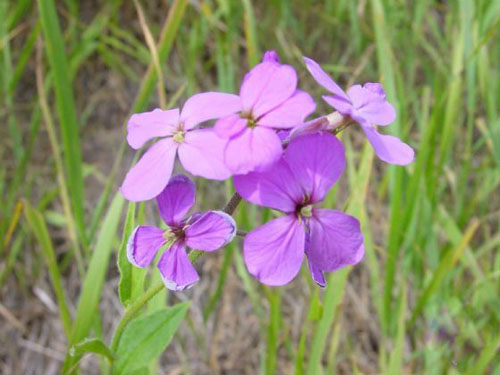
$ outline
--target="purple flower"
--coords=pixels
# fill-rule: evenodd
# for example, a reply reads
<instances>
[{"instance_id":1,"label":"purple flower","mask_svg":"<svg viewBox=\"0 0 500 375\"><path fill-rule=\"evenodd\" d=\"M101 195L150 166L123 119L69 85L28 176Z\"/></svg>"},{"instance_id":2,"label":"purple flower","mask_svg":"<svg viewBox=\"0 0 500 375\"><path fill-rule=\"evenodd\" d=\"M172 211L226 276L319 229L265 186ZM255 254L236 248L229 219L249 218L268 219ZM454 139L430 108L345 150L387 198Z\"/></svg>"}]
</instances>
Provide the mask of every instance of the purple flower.
<instances>
[{"instance_id":1,"label":"purple flower","mask_svg":"<svg viewBox=\"0 0 500 375\"><path fill-rule=\"evenodd\" d=\"M325 285L324 272L330 272L345 266L357 264L364 255L363 240L358 220L351 216L335 210L316 208L316 204L321 202L340 176L345 166L345 156L342 144L336 137L326 132L317 132L292 139L282 158L268 170L264 172L253 172L243 176L235 176L234 181L237 192L250 202L284 212L285 216L273 220L247 234L244 243L244 257L249 272L262 282L269 285L284 285L293 279L299 271L305 254L308 260L313 279L321 286Z\"/></svg>"},{"instance_id":2,"label":"purple flower","mask_svg":"<svg viewBox=\"0 0 500 375\"><path fill-rule=\"evenodd\" d=\"M315 104L310 95L303 91L297 89L297 76L295 71L291 66L281 64L275 51L268 51L264 56L263 61L252 69L245 77L240 89L241 106L229 116L218 120L215 126L215 131L220 137L228 140L224 150L224 156L225 164L233 174L244 174L254 170L264 170L279 159L282 153L282 147L281 142L275 130L288 129L302 124L305 118L315 110Z\"/></svg>"},{"instance_id":3,"label":"purple flower","mask_svg":"<svg viewBox=\"0 0 500 375\"><path fill-rule=\"evenodd\" d=\"M396 114L394 108L386 99L385 91L380 83L366 83L362 86L358 84L351 87L347 90L347 93L343 91L317 63L309 58L303 57L307 68L316 81L334 95L326 95L322 98L344 116L348 116L355 121L360 124L370 142L379 158L386 162L391 164L406 165L410 163L414 160L414 152L412 148L396 137L388 135L383 135L377 132L375 125L388 125L395 120Z\"/></svg>"},{"instance_id":4,"label":"purple flower","mask_svg":"<svg viewBox=\"0 0 500 375\"><path fill-rule=\"evenodd\" d=\"M132 115L127 126L128 132L127 141L132 148L137 149L153 138L160 137L162 138L150 147L135 166L128 172L121 187L121 191L125 198L132 201L141 201L151 199L157 196L167 184L171 176L177 153L181 163L185 169L194 175L216 180L224 180L230 176L230 172L225 166L223 160L223 152L226 141L217 136L212 129L195 129L196 125L206 121L227 115L236 111L240 108L240 99L237 95L213 92L208 92L195 95L186 101L182 111L178 109L164 110L156 109L151 112L146 112Z\"/></svg>"},{"instance_id":5,"label":"purple flower","mask_svg":"<svg viewBox=\"0 0 500 375\"><path fill-rule=\"evenodd\" d=\"M236 232L236 224L231 216L221 211L211 211L194 214L185 218L186 214L195 202L195 185L187 176L177 175L172 178L157 199L158 206L161 218L168 225L168 229L163 229L153 226L137 226L128 241L127 250L127 255L130 262L134 265L141 268L149 266L162 246L166 248L158 263L159 270L167 288L173 290L182 290L189 287L199 280L199 276L189 260L186 251L186 247L204 251L214 251L224 246L232 240Z\"/></svg>"}]
</instances>

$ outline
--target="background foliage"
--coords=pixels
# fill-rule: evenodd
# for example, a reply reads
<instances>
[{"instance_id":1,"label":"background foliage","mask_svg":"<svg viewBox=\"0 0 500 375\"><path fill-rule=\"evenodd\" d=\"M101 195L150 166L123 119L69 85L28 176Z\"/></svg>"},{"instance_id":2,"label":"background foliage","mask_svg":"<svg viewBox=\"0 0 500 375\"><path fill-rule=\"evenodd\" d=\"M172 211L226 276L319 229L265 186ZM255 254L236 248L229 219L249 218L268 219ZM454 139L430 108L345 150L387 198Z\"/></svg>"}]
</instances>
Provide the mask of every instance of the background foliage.
<instances>
[{"instance_id":1,"label":"background foliage","mask_svg":"<svg viewBox=\"0 0 500 375\"><path fill-rule=\"evenodd\" d=\"M500 374L500 219L500 42L500 2L491 0L415 1L387 0L152 1L0 0L0 198L0 342L9 344L0 346L0 373L8 374L74 373L81 364L81 373L120 372L186 374ZM128 324L120 341L110 338L125 308L144 296L144 288L158 281L156 275L131 268L123 257L124 239L135 224L155 220L153 204L127 204L116 191L134 156L125 143L124 125L129 113L180 104L186 97L200 90L237 91L242 76L267 49L276 49L284 61L297 66L301 86L319 98L320 91L302 67L302 54L317 59L341 84L381 80L398 112L397 122L388 129L414 146L418 159L408 168L389 166L378 161L357 128L342 135L348 154L348 167L339 187L333 190L324 206L345 209L361 219L366 241L366 257L360 266L331 274L326 290L318 290L305 272L286 288L265 288L246 273L238 243L199 261L202 282L186 294L161 292L148 303L143 315ZM231 184L198 182L198 208L220 208L232 192ZM234 214L243 229L249 230L273 214L242 204ZM157 327L163 338L136 335L147 327ZM179 325L180 329L160 359L156 359ZM320 103L318 115L329 108Z\"/></svg>"}]
</instances>

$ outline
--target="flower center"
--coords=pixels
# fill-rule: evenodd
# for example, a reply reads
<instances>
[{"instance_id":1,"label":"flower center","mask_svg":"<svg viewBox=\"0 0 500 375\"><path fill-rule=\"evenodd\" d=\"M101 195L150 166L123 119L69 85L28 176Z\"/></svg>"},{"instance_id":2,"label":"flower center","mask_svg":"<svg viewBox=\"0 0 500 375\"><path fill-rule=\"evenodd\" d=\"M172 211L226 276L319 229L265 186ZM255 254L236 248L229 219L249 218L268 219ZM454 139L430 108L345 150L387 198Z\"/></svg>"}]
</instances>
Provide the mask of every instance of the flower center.
<instances>
[{"instance_id":1,"label":"flower center","mask_svg":"<svg viewBox=\"0 0 500 375\"><path fill-rule=\"evenodd\" d=\"M257 125L256 121L253 116L251 112L252 111L246 110L241 112L240 117L247 120L247 127L250 128L255 128Z\"/></svg>"},{"instance_id":2,"label":"flower center","mask_svg":"<svg viewBox=\"0 0 500 375\"><path fill-rule=\"evenodd\" d=\"M184 142L186 132L184 130L180 129L179 130L175 132L173 136L173 140L177 143L179 143L179 144Z\"/></svg>"},{"instance_id":3,"label":"flower center","mask_svg":"<svg viewBox=\"0 0 500 375\"><path fill-rule=\"evenodd\" d=\"M312 213L313 205L311 204L303 206L300 209L300 216L307 218L312 217Z\"/></svg>"},{"instance_id":4,"label":"flower center","mask_svg":"<svg viewBox=\"0 0 500 375\"><path fill-rule=\"evenodd\" d=\"M185 235L184 230L184 228L173 227L169 227L163 234L163 236L165 239L167 243L167 248L170 248L170 244L171 245L176 241L180 239L183 239Z\"/></svg>"}]
</instances>

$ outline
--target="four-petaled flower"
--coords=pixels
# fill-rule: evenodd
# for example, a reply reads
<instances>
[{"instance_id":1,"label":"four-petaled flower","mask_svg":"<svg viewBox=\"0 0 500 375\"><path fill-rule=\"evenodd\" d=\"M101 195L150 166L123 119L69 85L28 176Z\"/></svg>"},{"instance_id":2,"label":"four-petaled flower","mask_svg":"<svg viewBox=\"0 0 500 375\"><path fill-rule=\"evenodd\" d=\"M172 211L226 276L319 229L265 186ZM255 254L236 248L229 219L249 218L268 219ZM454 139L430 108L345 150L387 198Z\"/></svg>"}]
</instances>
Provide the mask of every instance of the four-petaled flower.
<instances>
[{"instance_id":1,"label":"four-petaled flower","mask_svg":"<svg viewBox=\"0 0 500 375\"><path fill-rule=\"evenodd\" d=\"M131 201L140 201L152 199L162 191L170 179L177 152L181 163L185 169L194 175L216 180L223 180L230 177L230 172L225 166L223 160L223 153L225 141L217 136L211 128L195 129L196 125L206 121L228 115L239 109L240 105L239 97L235 95L215 92L208 92L195 95L186 101L182 111L178 109L164 110L156 109L150 112L141 113L132 115L127 126L128 133L127 140L130 146L135 149L142 147L147 141L157 137L163 137L148 149L136 165L128 172L121 187L121 191L125 198Z\"/></svg>"},{"instance_id":2,"label":"four-petaled flower","mask_svg":"<svg viewBox=\"0 0 500 375\"><path fill-rule=\"evenodd\" d=\"M272 50L265 54L262 62L254 67L245 77L240 89L240 106L234 110L232 115L218 120L215 125L215 131L221 137L228 140L224 150L224 162L233 174L244 174L256 170L264 170L278 160L282 153L282 147L280 139L276 133L275 129L288 129L301 125L306 117L315 110L315 103L309 94L297 89L297 74L292 66L280 64L277 54Z\"/></svg>"},{"instance_id":3,"label":"four-petaled flower","mask_svg":"<svg viewBox=\"0 0 500 375\"><path fill-rule=\"evenodd\" d=\"M195 202L195 185L187 176L177 175L172 178L157 199L160 216L167 225L168 229L163 229L153 226L138 226L129 238L127 249L128 260L134 265L143 268L149 266L156 256L160 248L167 247L157 264L166 287L172 290L182 290L192 285L199 280L199 276L189 260L186 251L186 247L204 251L214 251L224 246L232 240L236 232L236 225L232 216L220 211L210 211L202 213L196 213L186 218L185 216Z\"/></svg>"},{"instance_id":4,"label":"four-petaled flower","mask_svg":"<svg viewBox=\"0 0 500 375\"><path fill-rule=\"evenodd\" d=\"M383 135L377 132L375 125L388 125L395 120L396 113L392 105L387 101L384 89L379 83L366 83L362 86L358 84L350 87L346 94L314 60L304 57L307 68L317 83L334 95L323 95L324 100L344 116L348 116L361 126L379 158L388 163L402 165L410 164L414 158L414 152L412 148L396 137L388 135Z\"/></svg>"},{"instance_id":5,"label":"four-petaled flower","mask_svg":"<svg viewBox=\"0 0 500 375\"><path fill-rule=\"evenodd\" d=\"M313 279L321 286L325 285L324 272L330 272L345 266L357 264L364 255L363 238L358 220L351 216L335 210L316 208L315 204L321 202L342 173L345 165L344 149L340 141L326 131L297 137L291 141L280 160L265 172L253 172L243 176L234 176L235 188L240 195L252 203L284 212L285 216L273 220L247 234L244 243L244 258L249 272L262 282L269 285L283 285L291 281L299 271L305 254L308 259Z\"/></svg>"}]
</instances>

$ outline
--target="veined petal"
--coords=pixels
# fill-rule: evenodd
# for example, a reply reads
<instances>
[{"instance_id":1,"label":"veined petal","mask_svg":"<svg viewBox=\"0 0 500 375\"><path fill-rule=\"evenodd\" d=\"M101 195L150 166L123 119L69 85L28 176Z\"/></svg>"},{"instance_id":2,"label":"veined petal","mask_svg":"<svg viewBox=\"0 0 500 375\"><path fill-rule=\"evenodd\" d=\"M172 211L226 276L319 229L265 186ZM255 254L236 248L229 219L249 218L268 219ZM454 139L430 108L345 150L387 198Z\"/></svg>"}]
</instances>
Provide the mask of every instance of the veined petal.
<instances>
[{"instance_id":1,"label":"veined petal","mask_svg":"<svg viewBox=\"0 0 500 375\"><path fill-rule=\"evenodd\" d=\"M150 147L132 169L128 172L120 189L122 194L127 200L134 201L142 201L154 198L161 193L170 178L173 169L177 148L177 144L170 138L160 140Z\"/></svg>"},{"instance_id":2,"label":"veined petal","mask_svg":"<svg viewBox=\"0 0 500 375\"><path fill-rule=\"evenodd\" d=\"M224 149L228 140L220 138L216 135L213 129L209 128L197 129L187 132L183 143L179 147L179 158L184 168L193 175L215 180L224 180L230 177L231 173L224 163Z\"/></svg>"},{"instance_id":3,"label":"veined petal","mask_svg":"<svg viewBox=\"0 0 500 375\"><path fill-rule=\"evenodd\" d=\"M286 213L295 211L296 204L301 202L304 196L304 192L299 184L296 183L295 176L286 162L282 158L265 172L252 172L245 175L238 175L233 177L234 185L237 192L246 200L258 205L275 209Z\"/></svg>"},{"instance_id":4,"label":"veined petal","mask_svg":"<svg viewBox=\"0 0 500 375\"><path fill-rule=\"evenodd\" d=\"M315 80L319 84L327 90L332 93L340 97L342 97L348 100L346 93L342 90L338 84L334 82L332 78L324 71L318 63L311 59L307 57L302 57L305 63L308 70Z\"/></svg>"},{"instance_id":5,"label":"veined petal","mask_svg":"<svg viewBox=\"0 0 500 375\"><path fill-rule=\"evenodd\" d=\"M304 192L312 197L313 202L319 202L324 198L328 191L335 183L343 172L345 165L345 154L343 146L337 137L325 132L302 135L292 139L284 154L284 158L296 178L297 183L301 185Z\"/></svg>"},{"instance_id":6,"label":"veined petal","mask_svg":"<svg viewBox=\"0 0 500 375\"><path fill-rule=\"evenodd\" d=\"M233 218L229 215L221 211L209 211L198 216L194 222L189 225L185 231L187 246L194 249L206 251L213 251L223 247L231 241L235 236L237 227Z\"/></svg>"},{"instance_id":7,"label":"veined petal","mask_svg":"<svg viewBox=\"0 0 500 375\"><path fill-rule=\"evenodd\" d=\"M178 226L189 210L195 203L195 183L185 175L177 175L172 177L165 188L157 198L157 202L161 218L168 226Z\"/></svg>"},{"instance_id":8,"label":"veined petal","mask_svg":"<svg viewBox=\"0 0 500 375\"><path fill-rule=\"evenodd\" d=\"M377 132L377 131L373 126L365 125L362 128L373 147L378 157L387 163L399 165L407 165L414 161L414 152L412 148L398 138L390 135L383 135Z\"/></svg>"},{"instance_id":9,"label":"veined petal","mask_svg":"<svg viewBox=\"0 0 500 375\"><path fill-rule=\"evenodd\" d=\"M306 251L309 261L313 266L322 271L330 272L349 265L353 265L361 261L360 252L363 248L363 238L360 228L359 222L356 218L338 211L326 209L314 209L313 214L309 222L310 236L309 247Z\"/></svg>"},{"instance_id":10,"label":"veined petal","mask_svg":"<svg viewBox=\"0 0 500 375\"><path fill-rule=\"evenodd\" d=\"M257 118L281 104L292 95L296 88L297 84L297 76L294 68L288 65L282 65L272 61L265 61L255 66L245 77L240 90L240 95L243 105L243 110L251 111L254 117Z\"/></svg>"},{"instance_id":11,"label":"veined petal","mask_svg":"<svg viewBox=\"0 0 500 375\"><path fill-rule=\"evenodd\" d=\"M356 109L359 109L371 103L382 103L386 101L386 97L385 92L380 84L368 83L362 86L358 84L351 86L347 91L350 99Z\"/></svg>"},{"instance_id":12,"label":"veined petal","mask_svg":"<svg viewBox=\"0 0 500 375\"><path fill-rule=\"evenodd\" d=\"M268 168L278 160L282 154L282 147L281 142L277 134L271 129L264 127L258 126L254 128L247 128L237 135L229 140L225 148L224 159L226 165L233 174L244 174L256 170L264 170Z\"/></svg>"},{"instance_id":13,"label":"veined petal","mask_svg":"<svg viewBox=\"0 0 500 375\"><path fill-rule=\"evenodd\" d=\"M350 115L354 109L353 105L352 104L348 99L342 98L343 97L333 95L333 96L324 95L323 97L322 95L323 100L326 102L336 110L343 115Z\"/></svg>"},{"instance_id":14,"label":"veined petal","mask_svg":"<svg viewBox=\"0 0 500 375\"><path fill-rule=\"evenodd\" d=\"M242 108L241 100L239 96L232 94L216 92L207 92L194 95L187 100L181 112L180 119L184 126L184 130L188 130L201 123L212 119L221 118L240 111Z\"/></svg>"},{"instance_id":15,"label":"veined petal","mask_svg":"<svg viewBox=\"0 0 500 375\"><path fill-rule=\"evenodd\" d=\"M137 226L129 238L127 245L127 257L130 263L137 267L144 268L150 265L157 253L159 249L163 246L166 241L163 236L164 230L153 226Z\"/></svg>"},{"instance_id":16,"label":"veined petal","mask_svg":"<svg viewBox=\"0 0 500 375\"><path fill-rule=\"evenodd\" d=\"M172 134L176 127L179 121L179 108L174 108L176 109L166 110L156 109L150 112L146 112L134 114L131 116L127 124L127 141L133 149L138 149L144 145L148 141L156 137L166 136Z\"/></svg>"},{"instance_id":17,"label":"veined petal","mask_svg":"<svg viewBox=\"0 0 500 375\"><path fill-rule=\"evenodd\" d=\"M352 115L353 119L357 115L362 117L366 121L372 124L385 126L391 124L395 120L396 116L396 112L393 106L387 101L381 102L373 102L369 103L360 109L355 111L357 113Z\"/></svg>"},{"instance_id":18,"label":"veined petal","mask_svg":"<svg viewBox=\"0 0 500 375\"><path fill-rule=\"evenodd\" d=\"M364 89L361 84L355 84L348 88L347 93L351 102L356 109L362 107L371 101L375 100L380 101L377 94Z\"/></svg>"},{"instance_id":19,"label":"veined petal","mask_svg":"<svg viewBox=\"0 0 500 375\"><path fill-rule=\"evenodd\" d=\"M167 288L174 291L181 291L190 287L200 279L195 269L191 263L186 253L186 249L184 244L178 241L172 245L170 249L164 252L158 263L158 267L160 271L163 280Z\"/></svg>"},{"instance_id":20,"label":"veined petal","mask_svg":"<svg viewBox=\"0 0 500 375\"><path fill-rule=\"evenodd\" d=\"M314 112L316 105L313 99L306 91L296 90L294 94L284 102L264 115L258 122L259 125L278 129L286 129L298 126L302 124L307 116Z\"/></svg>"},{"instance_id":21,"label":"veined petal","mask_svg":"<svg viewBox=\"0 0 500 375\"><path fill-rule=\"evenodd\" d=\"M382 86L377 83L368 83L363 86L359 85L355 85L349 88L348 93L355 109L351 115L355 121L361 124L367 123L381 125L387 125L391 123L395 120L396 114L394 107L388 102L387 103L385 92Z\"/></svg>"},{"instance_id":22,"label":"veined petal","mask_svg":"<svg viewBox=\"0 0 500 375\"><path fill-rule=\"evenodd\" d=\"M235 136L243 130L244 130L247 125L248 120L241 118L239 114L234 114L218 120L214 126L214 130L217 135L221 138L227 139Z\"/></svg>"},{"instance_id":23,"label":"veined petal","mask_svg":"<svg viewBox=\"0 0 500 375\"><path fill-rule=\"evenodd\" d=\"M299 224L296 218L292 214L272 220L249 233L245 238L244 245L244 256L245 262L250 273L260 281L268 285L284 285L291 281L299 272L304 255L305 235L305 230L303 225Z\"/></svg>"}]
</instances>

